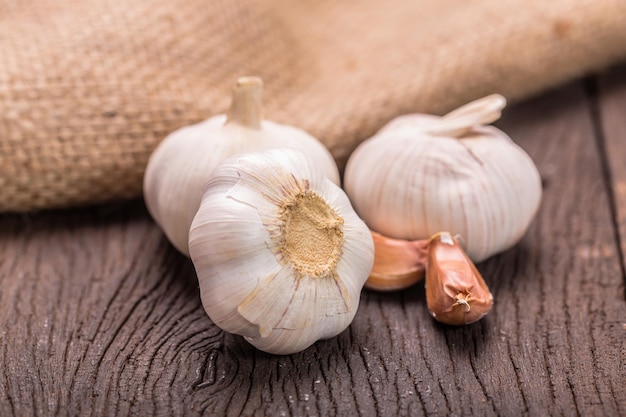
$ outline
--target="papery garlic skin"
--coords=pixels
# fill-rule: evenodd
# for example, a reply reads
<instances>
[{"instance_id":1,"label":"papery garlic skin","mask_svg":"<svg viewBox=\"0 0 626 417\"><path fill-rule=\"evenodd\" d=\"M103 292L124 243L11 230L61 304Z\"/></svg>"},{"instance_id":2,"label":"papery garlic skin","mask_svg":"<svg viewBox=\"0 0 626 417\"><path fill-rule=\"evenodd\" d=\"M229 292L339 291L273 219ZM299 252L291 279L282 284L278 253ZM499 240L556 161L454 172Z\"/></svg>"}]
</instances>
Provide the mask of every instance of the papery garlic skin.
<instances>
[{"instance_id":1,"label":"papery garlic skin","mask_svg":"<svg viewBox=\"0 0 626 417\"><path fill-rule=\"evenodd\" d=\"M541 180L538 171L530 157L503 132L495 127L480 125L483 120L493 121L500 114L493 108L503 104L501 96L490 96L484 104L484 113L480 114L480 106L464 113L464 108L443 117L423 115L404 116L392 122L358 147L348 160L344 180L345 188L357 212L373 230L391 238L411 240L425 239L442 230L448 230L460 236L469 256L476 262L509 248L521 239L538 209L541 197Z\"/></svg>"},{"instance_id":2,"label":"papery garlic skin","mask_svg":"<svg viewBox=\"0 0 626 417\"><path fill-rule=\"evenodd\" d=\"M188 255L188 236L191 223L200 203L203 189L209 176L215 167L228 157L239 153L257 151L272 148L289 147L301 150L318 164L328 178L339 185L339 173L335 162L329 151L316 139L300 129L262 119L261 97L262 83L258 77L244 77L239 79L234 89L232 105L228 115L218 115L196 124L182 128L168 135L154 151L149 160L144 177L144 195L147 207L154 219L175 247L184 254Z\"/></svg>"},{"instance_id":3,"label":"papery garlic skin","mask_svg":"<svg viewBox=\"0 0 626 417\"><path fill-rule=\"evenodd\" d=\"M189 249L199 280L203 306L213 322L226 331L244 336L254 346L269 353L288 354L303 350L319 339L330 338L342 332L352 321L357 310L361 290L371 270L374 256L373 242L368 228L356 214L344 192L325 177L321 170L301 152L287 149L274 149L262 152L243 154L229 158L214 171L209 180L199 209L191 225Z\"/></svg>"}]
</instances>

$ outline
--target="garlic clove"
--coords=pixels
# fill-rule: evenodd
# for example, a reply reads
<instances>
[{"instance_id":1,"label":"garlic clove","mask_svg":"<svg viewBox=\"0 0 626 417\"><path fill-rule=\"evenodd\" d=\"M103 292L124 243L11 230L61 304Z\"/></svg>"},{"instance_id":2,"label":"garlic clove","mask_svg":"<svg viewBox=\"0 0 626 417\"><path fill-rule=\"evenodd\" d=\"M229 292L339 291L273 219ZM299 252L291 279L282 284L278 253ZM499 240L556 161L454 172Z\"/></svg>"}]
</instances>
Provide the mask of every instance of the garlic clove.
<instances>
[{"instance_id":1,"label":"garlic clove","mask_svg":"<svg viewBox=\"0 0 626 417\"><path fill-rule=\"evenodd\" d=\"M372 267L374 255L372 238L365 224L358 218L344 192L325 177L317 165L301 152L290 149L274 149L262 152L241 154L230 158L216 168L209 180L198 211L192 223L189 246L200 284L202 303L209 317L224 330L241 335L258 349L277 354L289 354L305 349L317 340L335 336L350 324L358 307L360 293Z\"/></svg>"},{"instance_id":2,"label":"garlic clove","mask_svg":"<svg viewBox=\"0 0 626 417\"><path fill-rule=\"evenodd\" d=\"M440 232L431 238L426 273L426 298L429 311L436 320L449 325L461 325L473 323L486 315L492 306L493 298L481 274L456 240L447 232Z\"/></svg>"},{"instance_id":3,"label":"garlic clove","mask_svg":"<svg viewBox=\"0 0 626 417\"><path fill-rule=\"evenodd\" d=\"M366 288L379 291L391 291L400 290L412 286L423 278L428 255L428 239L413 241L394 239L387 237L375 232L371 232L373 238L375 250L374 265L371 273L365 285Z\"/></svg>"},{"instance_id":4,"label":"garlic clove","mask_svg":"<svg viewBox=\"0 0 626 417\"><path fill-rule=\"evenodd\" d=\"M152 153L146 168L143 185L145 202L150 213L173 245L185 255L189 255L188 243L190 225L199 207L204 187L213 169L226 158L240 153L285 147L299 149L316 162L328 178L336 184L340 183L339 172L333 157L326 147L311 135L294 127L262 119L262 80L258 77L241 77L233 88L231 106L227 113L214 116L202 122L176 130L167 136Z\"/></svg>"}]
</instances>

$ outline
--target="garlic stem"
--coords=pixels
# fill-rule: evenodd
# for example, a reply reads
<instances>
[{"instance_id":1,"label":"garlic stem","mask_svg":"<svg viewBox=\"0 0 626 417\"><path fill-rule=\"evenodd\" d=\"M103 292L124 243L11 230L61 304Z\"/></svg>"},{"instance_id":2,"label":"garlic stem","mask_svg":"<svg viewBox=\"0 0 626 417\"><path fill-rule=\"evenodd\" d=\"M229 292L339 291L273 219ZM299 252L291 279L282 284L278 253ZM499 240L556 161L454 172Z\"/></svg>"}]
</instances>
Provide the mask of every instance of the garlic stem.
<instances>
[{"instance_id":1,"label":"garlic stem","mask_svg":"<svg viewBox=\"0 0 626 417\"><path fill-rule=\"evenodd\" d=\"M374 265L369 277L365 285L366 288L381 291L393 291L406 288L414 284L423 278L428 254L429 239L410 241L390 238L375 232L371 232L374 241L375 253Z\"/></svg>"},{"instance_id":2,"label":"garlic stem","mask_svg":"<svg viewBox=\"0 0 626 417\"><path fill-rule=\"evenodd\" d=\"M459 138L465 135L476 126L490 124L498 120L501 116L501 112L506 105L506 99L502 96L498 94L492 94L469 103L443 116L435 123L427 128L429 133L439 136L445 136Z\"/></svg>"},{"instance_id":3,"label":"garlic stem","mask_svg":"<svg viewBox=\"0 0 626 417\"><path fill-rule=\"evenodd\" d=\"M490 124L498 120L501 116L501 111L506 107L506 99L501 95L497 94L493 94L473 101L458 108L443 116L444 119L449 120L454 120L452 119L473 121L473 124Z\"/></svg>"},{"instance_id":4,"label":"garlic stem","mask_svg":"<svg viewBox=\"0 0 626 417\"><path fill-rule=\"evenodd\" d=\"M262 103L261 101L263 84L261 78L250 76L248 77L242 77L238 79L233 90L232 101L231 106L227 114L227 123L236 123L249 128L258 129L261 127L262 113Z\"/></svg>"}]
</instances>

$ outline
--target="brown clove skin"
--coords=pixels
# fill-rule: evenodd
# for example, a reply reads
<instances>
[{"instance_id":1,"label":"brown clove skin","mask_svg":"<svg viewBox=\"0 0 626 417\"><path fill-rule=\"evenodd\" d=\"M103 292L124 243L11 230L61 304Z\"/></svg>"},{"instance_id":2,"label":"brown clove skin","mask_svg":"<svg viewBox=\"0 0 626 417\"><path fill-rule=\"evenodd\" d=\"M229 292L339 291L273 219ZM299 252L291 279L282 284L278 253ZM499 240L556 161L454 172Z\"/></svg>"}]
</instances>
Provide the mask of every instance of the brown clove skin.
<instances>
[{"instance_id":1,"label":"brown clove skin","mask_svg":"<svg viewBox=\"0 0 626 417\"><path fill-rule=\"evenodd\" d=\"M413 285L419 281L424 277L428 255L429 239L411 241L389 238L375 232L371 232L373 238L375 250L375 256L373 269L365 285L366 288L381 291L391 291L400 290Z\"/></svg>"},{"instance_id":2,"label":"brown clove skin","mask_svg":"<svg viewBox=\"0 0 626 417\"><path fill-rule=\"evenodd\" d=\"M480 319L488 313L493 303L493 298L485 282L480 273L457 241L448 232L440 232L430 239L426 272L426 299L429 311L435 319L445 324L454 325L463 325L472 323Z\"/></svg>"},{"instance_id":3,"label":"brown clove skin","mask_svg":"<svg viewBox=\"0 0 626 417\"><path fill-rule=\"evenodd\" d=\"M428 239L411 241L390 238L372 231L375 249L374 267L364 287L379 291L391 291L400 290L413 285L426 276L426 300L430 314L437 320L445 324L454 325L461 325L473 323L488 313L493 303L493 298L482 276L456 239L447 232L440 232Z\"/></svg>"}]
</instances>

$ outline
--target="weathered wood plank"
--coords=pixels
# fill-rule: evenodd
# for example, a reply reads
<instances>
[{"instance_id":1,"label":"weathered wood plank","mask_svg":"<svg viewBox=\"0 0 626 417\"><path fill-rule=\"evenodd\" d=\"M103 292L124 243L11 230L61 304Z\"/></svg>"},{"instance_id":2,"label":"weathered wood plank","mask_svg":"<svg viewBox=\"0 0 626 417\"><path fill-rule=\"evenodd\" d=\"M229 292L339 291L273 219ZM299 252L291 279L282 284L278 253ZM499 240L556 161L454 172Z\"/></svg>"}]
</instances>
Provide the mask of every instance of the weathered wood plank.
<instances>
[{"instance_id":1,"label":"weathered wood plank","mask_svg":"<svg viewBox=\"0 0 626 417\"><path fill-rule=\"evenodd\" d=\"M489 316L473 326L454 328L438 325L427 314L422 285L390 295L365 291L354 324L342 334L295 355L280 357L257 352L239 337L225 334L212 324L201 308L193 266L169 245L139 202L24 217L0 216L0 415L353 415L626 415L625 329L626 307L617 239L609 203L609 191L596 141L591 108L582 85L573 85L508 110L500 125L535 158L545 182L544 200L537 219L520 245L479 265L497 300Z\"/></svg>"},{"instance_id":2,"label":"weathered wood plank","mask_svg":"<svg viewBox=\"0 0 626 417\"><path fill-rule=\"evenodd\" d=\"M584 98L582 89L563 90L548 99L525 104L518 109L524 117L511 120L513 124L505 127L527 147L539 166L546 184L543 204L537 220L526 239L528 251L526 259L510 260L518 263L521 274L510 283L510 291L499 297L499 303L508 303L513 309L503 309L508 317L501 323L505 333L514 334L518 342L510 345L511 358L530 413L538 415L543 408L548 415L623 415L626 411L626 395L623 389L626 372L620 350L626 333L622 326L626 313L618 248L613 229L606 182L598 157L590 106Z\"/></svg>"},{"instance_id":3,"label":"weathered wood plank","mask_svg":"<svg viewBox=\"0 0 626 417\"><path fill-rule=\"evenodd\" d=\"M598 132L601 137L606 157L606 167L611 187L615 220L621 248L623 268L626 272L626 154L626 64L611 70L599 77L595 87L597 88L595 100L596 109L598 116Z\"/></svg>"}]
</instances>

